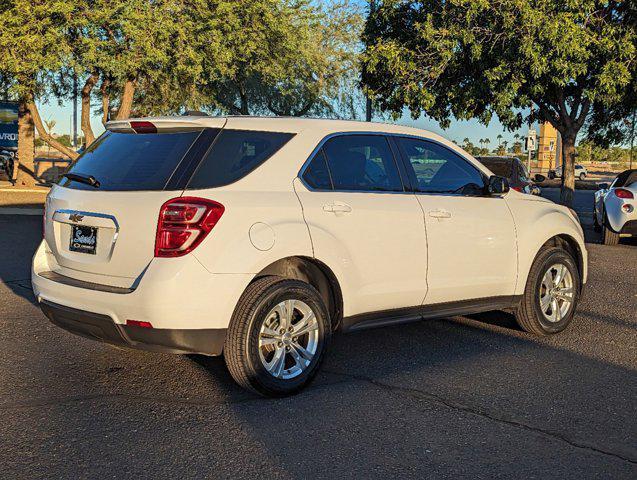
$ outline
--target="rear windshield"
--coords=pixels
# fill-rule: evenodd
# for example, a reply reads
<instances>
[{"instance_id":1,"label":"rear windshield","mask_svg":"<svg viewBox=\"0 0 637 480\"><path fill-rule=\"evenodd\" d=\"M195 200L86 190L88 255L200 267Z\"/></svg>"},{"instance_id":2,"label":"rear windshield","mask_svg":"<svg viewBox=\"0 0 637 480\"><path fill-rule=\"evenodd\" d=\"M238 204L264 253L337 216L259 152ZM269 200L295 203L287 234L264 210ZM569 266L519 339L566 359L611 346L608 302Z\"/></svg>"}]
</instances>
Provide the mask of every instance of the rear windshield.
<instances>
[{"instance_id":1,"label":"rear windshield","mask_svg":"<svg viewBox=\"0 0 637 480\"><path fill-rule=\"evenodd\" d=\"M513 162L507 160L495 159L482 158L478 157L481 163L487 167L495 175L508 178L512 176L512 168Z\"/></svg>"},{"instance_id":2,"label":"rear windshield","mask_svg":"<svg viewBox=\"0 0 637 480\"><path fill-rule=\"evenodd\" d=\"M266 131L232 130L222 130L214 142L210 150L203 159L188 185L188 189L200 189L216 187L227 185L242 178L262 164L291 139L294 134Z\"/></svg>"},{"instance_id":3,"label":"rear windshield","mask_svg":"<svg viewBox=\"0 0 637 480\"><path fill-rule=\"evenodd\" d=\"M100 183L99 190L116 191L163 190L172 175L191 146L202 131L186 131L188 132L145 134L107 132L90 145L84 153L70 165L69 172L84 176L92 176ZM75 189L94 190L93 186L63 178L59 185Z\"/></svg>"}]
</instances>

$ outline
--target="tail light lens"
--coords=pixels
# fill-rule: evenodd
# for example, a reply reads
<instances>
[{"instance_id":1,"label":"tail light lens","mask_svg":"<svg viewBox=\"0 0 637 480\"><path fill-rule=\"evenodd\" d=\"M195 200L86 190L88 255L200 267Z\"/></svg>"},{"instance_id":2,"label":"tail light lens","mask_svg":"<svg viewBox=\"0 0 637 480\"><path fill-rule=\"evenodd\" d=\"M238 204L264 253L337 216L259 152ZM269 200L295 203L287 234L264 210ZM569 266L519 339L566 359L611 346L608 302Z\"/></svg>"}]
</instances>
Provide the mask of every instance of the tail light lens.
<instances>
[{"instance_id":1,"label":"tail light lens","mask_svg":"<svg viewBox=\"0 0 637 480\"><path fill-rule=\"evenodd\" d=\"M190 197L179 197L167 201L161 208L158 223L155 246L155 257L177 257L185 255L195 249L204 239L217 223L225 211L225 207L219 203L206 199Z\"/></svg>"},{"instance_id":2,"label":"tail light lens","mask_svg":"<svg viewBox=\"0 0 637 480\"><path fill-rule=\"evenodd\" d=\"M521 192L523 191L522 187L512 187L510 188L516 191Z\"/></svg>"},{"instance_id":3,"label":"tail light lens","mask_svg":"<svg viewBox=\"0 0 637 480\"><path fill-rule=\"evenodd\" d=\"M615 188L615 194L618 198L627 199L633 199L634 197L633 193L629 190L621 188L617 188L616 190Z\"/></svg>"},{"instance_id":4,"label":"tail light lens","mask_svg":"<svg viewBox=\"0 0 637 480\"><path fill-rule=\"evenodd\" d=\"M131 128L138 134L151 133L157 133L157 128L152 122L146 121L131 121L130 124Z\"/></svg>"}]
</instances>

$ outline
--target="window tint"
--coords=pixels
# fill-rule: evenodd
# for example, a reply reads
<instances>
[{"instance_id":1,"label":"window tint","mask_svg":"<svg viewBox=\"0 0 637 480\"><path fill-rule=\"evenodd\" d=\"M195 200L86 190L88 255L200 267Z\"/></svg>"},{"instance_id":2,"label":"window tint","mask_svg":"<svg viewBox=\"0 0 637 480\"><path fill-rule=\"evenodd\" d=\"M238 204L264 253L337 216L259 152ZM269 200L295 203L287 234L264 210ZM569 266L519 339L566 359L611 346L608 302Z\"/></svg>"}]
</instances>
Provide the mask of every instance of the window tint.
<instances>
[{"instance_id":1,"label":"window tint","mask_svg":"<svg viewBox=\"0 0 637 480\"><path fill-rule=\"evenodd\" d=\"M326 157L333 184L335 190L388 191L404 191L397 167L387 139L383 136L371 135L344 135L334 137L328 140L323 147Z\"/></svg>"},{"instance_id":2,"label":"window tint","mask_svg":"<svg viewBox=\"0 0 637 480\"><path fill-rule=\"evenodd\" d=\"M480 172L468 162L458 155L446 148L433 142L411 138L397 137L396 139L401 149L412 167L417 183L417 188L419 192L442 193L451 193L469 195L479 195L483 193L484 187L484 181Z\"/></svg>"},{"instance_id":3,"label":"window tint","mask_svg":"<svg viewBox=\"0 0 637 480\"><path fill-rule=\"evenodd\" d=\"M512 170L513 162L497 158L493 158L477 157L477 159L491 171L495 175L510 178L513 176Z\"/></svg>"},{"instance_id":4,"label":"window tint","mask_svg":"<svg viewBox=\"0 0 637 480\"><path fill-rule=\"evenodd\" d=\"M194 189L218 187L232 183L242 178L262 164L282 147L294 134L288 133L235 130L222 130L208 153L204 158L189 183L188 188Z\"/></svg>"},{"instance_id":5,"label":"window tint","mask_svg":"<svg viewBox=\"0 0 637 480\"><path fill-rule=\"evenodd\" d=\"M325 157L323 150L317 152L308 165L303 175L305 181L311 188L323 190L332 190L332 184Z\"/></svg>"},{"instance_id":6,"label":"window tint","mask_svg":"<svg viewBox=\"0 0 637 480\"><path fill-rule=\"evenodd\" d=\"M95 177L100 183L99 190L118 191L162 190L188 150L200 134L200 130L187 132L147 134L107 132L90 145L80 157L71 164L69 173ZM59 185L75 189L95 190L95 187L63 178Z\"/></svg>"}]
</instances>

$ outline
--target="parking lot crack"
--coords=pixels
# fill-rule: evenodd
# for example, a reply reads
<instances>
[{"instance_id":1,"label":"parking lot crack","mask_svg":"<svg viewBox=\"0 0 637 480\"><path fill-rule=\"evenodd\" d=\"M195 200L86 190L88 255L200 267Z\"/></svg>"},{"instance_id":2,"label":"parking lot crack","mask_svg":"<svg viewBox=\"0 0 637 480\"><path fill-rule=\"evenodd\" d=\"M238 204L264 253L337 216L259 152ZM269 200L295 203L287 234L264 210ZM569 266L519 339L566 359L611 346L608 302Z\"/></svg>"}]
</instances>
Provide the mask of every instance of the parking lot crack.
<instances>
[{"instance_id":1,"label":"parking lot crack","mask_svg":"<svg viewBox=\"0 0 637 480\"><path fill-rule=\"evenodd\" d=\"M382 389L393 393L406 395L419 400L427 400L444 406L451 409L468 413L492 421L526 430L566 443L572 447L597 453L603 455L614 457L622 461L637 465L637 459L630 458L618 453L607 450L591 445L578 442L569 438L561 433L536 427L513 419L504 418L482 410L448 399L436 394L416 389L388 384L370 377L340 372L330 370L325 372L333 375L345 377L368 383Z\"/></svg>"}]
</instances>

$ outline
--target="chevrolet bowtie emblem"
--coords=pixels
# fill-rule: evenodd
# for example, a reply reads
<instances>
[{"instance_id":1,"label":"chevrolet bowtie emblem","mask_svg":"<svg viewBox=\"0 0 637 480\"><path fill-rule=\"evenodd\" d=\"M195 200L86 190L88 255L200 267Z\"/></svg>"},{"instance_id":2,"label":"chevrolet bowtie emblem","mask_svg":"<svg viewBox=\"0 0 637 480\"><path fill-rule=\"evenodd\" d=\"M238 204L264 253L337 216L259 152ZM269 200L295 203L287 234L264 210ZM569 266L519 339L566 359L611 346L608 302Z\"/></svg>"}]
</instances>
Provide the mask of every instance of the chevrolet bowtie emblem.
<instances>
[{"instance_id":1,"label":"chevrolet bowtie emblem","mask_svg":"<svg viewBox=\"0 0 637 480\"><path fill-rule=\"evenodd\" d=\"M69 216L69 220L73 222L82 222L84 215L76 214L72 214Z\"/></svg>"}]
</instances>

